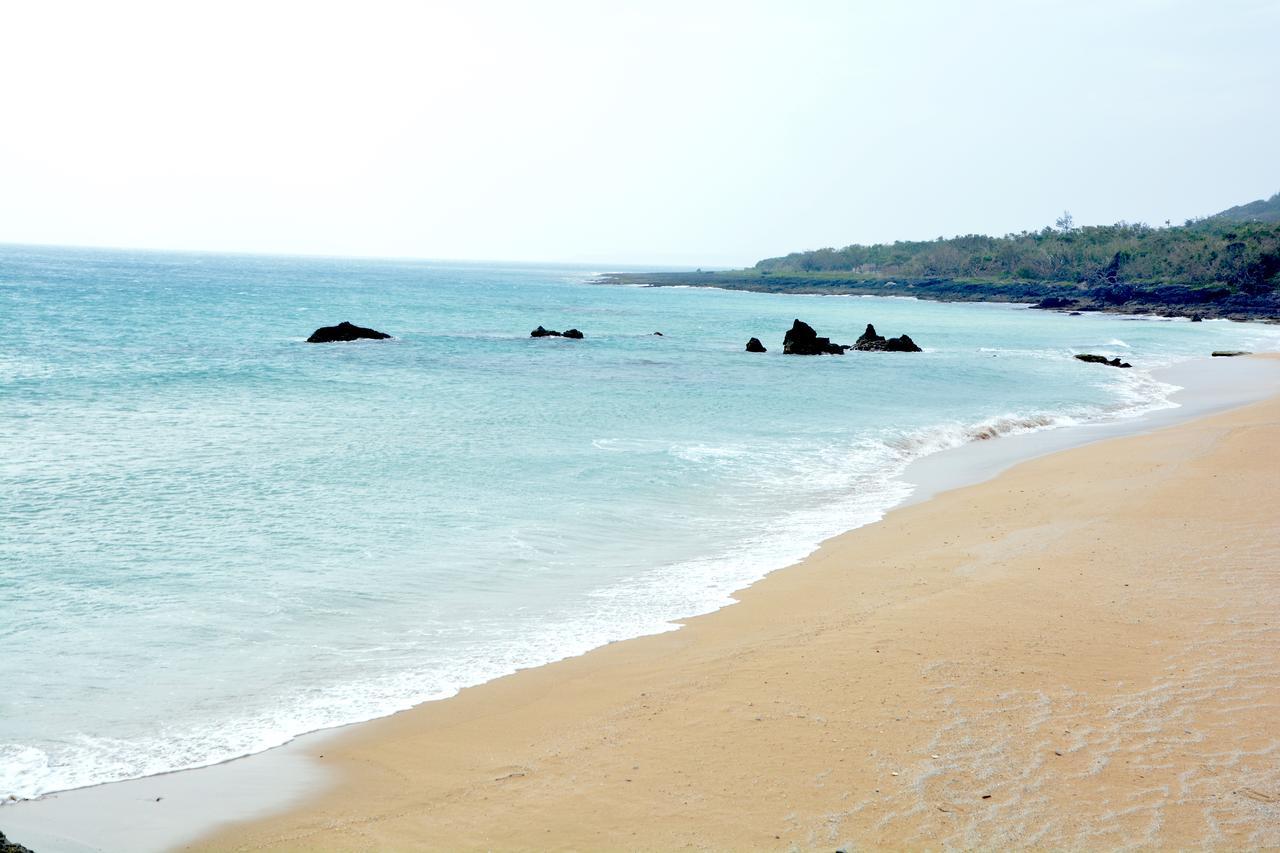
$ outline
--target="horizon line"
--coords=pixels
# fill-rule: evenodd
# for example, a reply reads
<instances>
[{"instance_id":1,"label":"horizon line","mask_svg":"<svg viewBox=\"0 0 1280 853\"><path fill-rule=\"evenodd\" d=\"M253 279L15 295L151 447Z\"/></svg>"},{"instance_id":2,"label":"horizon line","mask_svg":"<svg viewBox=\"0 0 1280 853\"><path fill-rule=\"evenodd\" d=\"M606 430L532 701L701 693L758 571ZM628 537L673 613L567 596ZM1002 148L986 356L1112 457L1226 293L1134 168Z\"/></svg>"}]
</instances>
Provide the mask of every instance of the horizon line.
<instances>
[{"instance_id":1,"label":"horizon line","mask_svg":"<svg viewBox=\"0 0 1280 853\"><path fill-rule=\"evenodd\" d=\"M426 263L490 264L552 266L607 266L607 263L582 260L544 260L446 257L428 257L415 255L335 254L288 251L267 251L220 249L166 248L147 246L124 246L99 244L20 242L0 240L0 248L22 248L76 250L191 255L209 255L235 257L290 258L318 260L386 261L404 261ZM692 271L696 269L728 270L741 268L723 264L683 264L655 262L651 265L640 262L608 261L625 267L658 267ZM601 272L613 271L601 268Z\"/></svg>"}]
</instances>

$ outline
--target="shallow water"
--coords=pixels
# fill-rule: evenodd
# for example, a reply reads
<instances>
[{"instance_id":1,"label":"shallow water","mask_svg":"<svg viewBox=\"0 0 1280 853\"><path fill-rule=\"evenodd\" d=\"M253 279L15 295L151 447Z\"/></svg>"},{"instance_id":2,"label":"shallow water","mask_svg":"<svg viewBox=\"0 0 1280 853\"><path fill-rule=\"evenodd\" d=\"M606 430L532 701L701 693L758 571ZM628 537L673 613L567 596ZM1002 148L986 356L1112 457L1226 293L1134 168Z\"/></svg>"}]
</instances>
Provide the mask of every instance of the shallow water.
<instances>
[{"instance_id":1,"label":"shallow water","mask_svg":"<svg viewBox=\"0 0 1280 853\"><path fill-rule=\"evenodd\" d=\"M971 440L1080 421L1126 417L1170 403L1148 370L1215 349L1280 349L1280 330L1265 326L1062 316L1007 306L591 285L589 268L188 255L0 247L0 312L7 334L0 356L0 684L0 796L22 796L209 763L264 749L305 731L370 718L512 671L581 652L612 640L670 629L672 619L723 606L732 591L808 553L823 537L874 520L910 491L898 476L912 458ZM780 355L782 333L797 316L841 342L852 342L870 321L884 334L910 333L927 352L795 359ZM314 328L343 320L386 330L396 340L319 346L302 343ZM1078 350L1120 355L1136 365L1127 371L1076 363ZM585 341L528 338L537 325L584 330ZM771 348L764 356L742 352L751 335Z\"/></svg>"}]
</instances>

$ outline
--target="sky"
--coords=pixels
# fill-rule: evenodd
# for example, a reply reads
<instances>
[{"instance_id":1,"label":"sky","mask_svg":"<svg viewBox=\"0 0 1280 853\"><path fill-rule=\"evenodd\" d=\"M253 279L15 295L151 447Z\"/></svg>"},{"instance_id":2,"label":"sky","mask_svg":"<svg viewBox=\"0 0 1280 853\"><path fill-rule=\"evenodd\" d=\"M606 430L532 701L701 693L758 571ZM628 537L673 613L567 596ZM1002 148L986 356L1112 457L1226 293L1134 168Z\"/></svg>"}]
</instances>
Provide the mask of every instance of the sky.
<instances>
[{"instance_id":1,"label":"sky","mask_svg":"<svg viewBox=\"0 0 1280 853\"><path fill-rule=\"evenodd\" d=\"M699 2L266 2L43 2L7 3L0 32L0 242L301 254L741 267L762 258L817 247L1041 228L1069 209L1078 224L1179 221L1280 192L1280 0L1157 0L973 2Z\"/></svg>"}]
</instances>

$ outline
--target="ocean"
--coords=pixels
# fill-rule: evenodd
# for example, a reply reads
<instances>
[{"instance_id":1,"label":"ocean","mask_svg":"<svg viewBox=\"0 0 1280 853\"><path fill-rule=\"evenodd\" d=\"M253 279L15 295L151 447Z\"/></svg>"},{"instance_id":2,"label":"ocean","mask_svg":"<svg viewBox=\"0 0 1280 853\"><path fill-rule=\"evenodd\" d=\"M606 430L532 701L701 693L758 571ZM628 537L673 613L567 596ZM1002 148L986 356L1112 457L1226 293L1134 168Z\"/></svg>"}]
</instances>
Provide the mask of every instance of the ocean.
<instances>
[{"instance_id":1,"label":"ocean","mask_svg":"<svg viewBox=\"0 0 1280 853\"><path fill-rule=\"evenodd\" d=\"M1072 317L1017 306L599 285L589 267L155 253L0 246L0 762L0 800L214 763L269 748L307 731L373 718L509 673L635 636L674 629L672 620L725 606L734 591L806 555L831 534L872 522L911 493L901 472L921 455L1004 434L1130 417L1173 404L1150 370L1218 349L1280 350L1278 327L1099 315ZM781 336L797 317L839 342L852 343L870 321L884 335L910 334L925 353L783 357ZM394 340L306 345L313 329L345 320L389 332ZM1076 351L1118 355L1135 366L1127 371L1075 361ZM583 341L528 337L536 326L582 329ZM753 335L771 351L744 352Z\"/></svg>"}]
</instances>

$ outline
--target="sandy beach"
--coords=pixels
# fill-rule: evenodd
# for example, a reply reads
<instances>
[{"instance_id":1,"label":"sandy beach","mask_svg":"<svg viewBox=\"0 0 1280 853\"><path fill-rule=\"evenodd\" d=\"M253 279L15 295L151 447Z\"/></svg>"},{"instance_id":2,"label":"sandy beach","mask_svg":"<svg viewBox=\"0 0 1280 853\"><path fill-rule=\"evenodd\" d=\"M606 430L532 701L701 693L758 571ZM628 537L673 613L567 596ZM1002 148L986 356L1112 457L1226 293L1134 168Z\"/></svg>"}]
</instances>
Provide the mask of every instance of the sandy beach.
<instances>
[{"instance_id":1,"label":"sandy beach","mask_svg":"<svg viewBox=\"0 0 1280 853\"><path fill-rule=\"evenodd\" d=\"M40 851L307 849L849 849L887 846L1250 847L1280 844L1280 667L1280 636L1274 618L1280 587L1280 527L1275 522L1280 359L1262 358L1190 361L1161 375L1183 387L1178 406L1139 419L978 442L920 460L906 473L916 496L882 521L830 540L810 558L737 594L740 604L685 621L680 631L613 644L579 657L516 674L383 719L301 737L282 748L210 767L76 790L0 809L0 830Z\"/></svg>"},{"instance_id":2,"label":"sandy beach","mask_svg":"<svg viewBox=\"0 0 1280 853\"><path fill-rule=\"evenodd\" d=\"M331 788L282 815L225 828L192 849L769 849L883 846L1264 846L1280 844L1280 526L1276 522L1280 398L1143 435L1108 441L1026 462L992 480L894 511L883 521L832 540L811 558L741 593L741 604L690 621L678 632L630 641L464 691L456 697L348 730L313 757L336 776Z\"/></svg>"}]
</instances>

